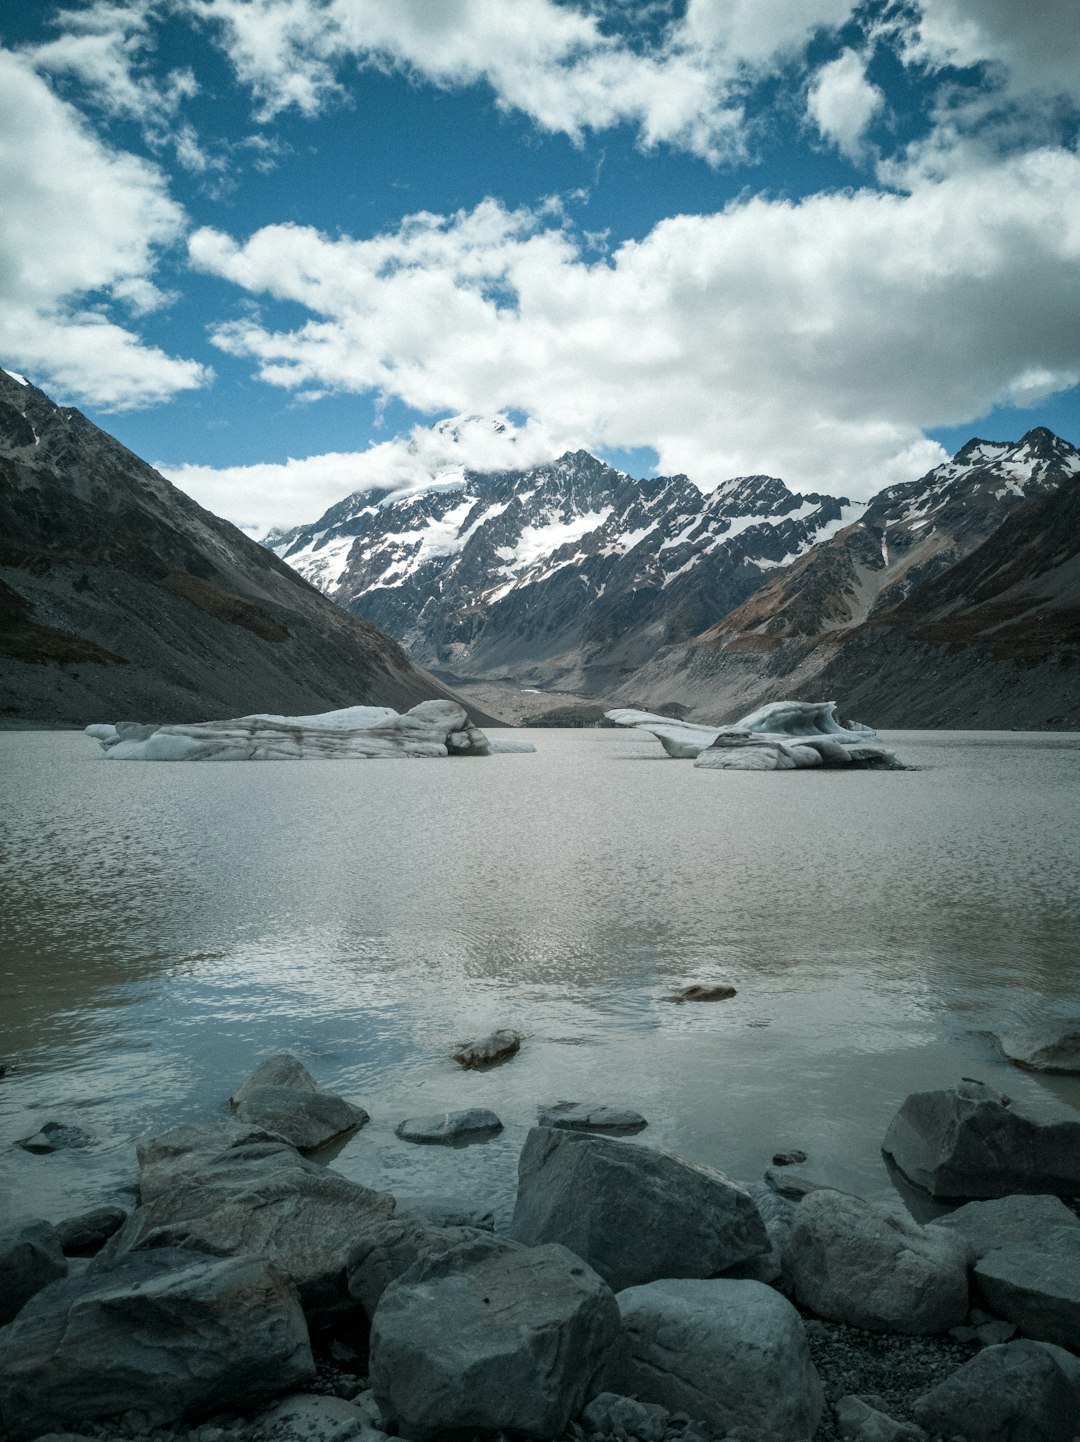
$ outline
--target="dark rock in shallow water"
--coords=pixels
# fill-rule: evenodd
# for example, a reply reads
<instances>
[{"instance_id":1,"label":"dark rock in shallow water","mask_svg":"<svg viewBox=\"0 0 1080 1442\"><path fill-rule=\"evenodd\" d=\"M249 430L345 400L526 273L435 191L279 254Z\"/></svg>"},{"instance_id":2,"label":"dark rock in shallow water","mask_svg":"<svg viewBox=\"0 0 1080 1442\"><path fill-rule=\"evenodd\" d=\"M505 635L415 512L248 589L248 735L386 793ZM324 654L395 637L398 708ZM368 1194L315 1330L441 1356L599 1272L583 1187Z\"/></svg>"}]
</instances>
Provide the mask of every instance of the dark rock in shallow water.
<instances>
[{"instance_id":1,"label":"dark rock in shallow water","mask_svg":"<svg viewBox=\"0 0 1080 1442\"><path fill-rule=\"evenodd\" d=\"M1040 1193L1067 1196L1080 1195L1080 1117L1062 1106L1046 1117L1029 1115L980 1082L966 1079L949 1091L915 1093L908 1097L888 1128L882 1147L908 1179L938 1198L993 1198L1015 1193Z\"/></svg>"},{"instance_id":2,"label":"dark rock in shallow water","mask_svg":"<svg viewBox=\"0 0 1080 1442\"><path fill-rule=\"evenodd\" d=\"M55 1228L46 1221L33 1221L0 1228L0 1328L11 1321L30 1298L46 1286L67 1275L68 1265L62 1251L60 1238Z\"/></svg>"},{"instance_id":3,"label":"dark rock in shallow water","mask_svg":"<svg viewBox=\"0 0 1080 1442\"><path fill-rule=\"evenodd\" d=\"M643 1146L579 1132L534 1127L519 1159L519 1182L511 1235L527 1245L558 1241L582 1257L615 1289L664 1277L707 1276L768 1250L769 1242L762 1219L748 1194L716 1171Z\"/></svg>"},{"instance_id":4,"label":"dark rock in shallow water","mask_svg":"<svg viewBox=\"0 0 1080 1442\"><path fill-rule=\"evenodd\" d=\"M702 1002L729 999L738 994L734 986L724 983L717 984L693 984L679 990L667 999L679 1002Z\"/></svg>"},{"instance_id":5,"label":"dark rock in shallow water","mask_svg":"<svg viewBox=\"0 0 1080 1442\"><path fill-rule=\"evenodd\" d=\"M772 1159L772 1165L776 1167L782 1167L805 1164L808 1159L807 1153L799 1149L791 1149L791 1150L775 1153Z\"/></svg>"},{"instance_id":6,"label":"dark rock in shallow water","mask_svg":"<svg viewBox=\"0 0 1080 1442\"><path fill-rule=\"evenodd\" d=\"M480 1107L453 1112L446 1112L408 1119L398 1124L394 1132L399 1138L417 1143L434 1144L450 1144L493 1134L502 1130L502 1122L494 1112Z\"/></svg>"},{"instance_id":7,"label":"dark rock in shallow water","mask_svg":"<svg viewBox=\"0 0 1080 1442\"><path fill-rule=\"evenodd\" d=\"M81 1128L72 1124L55 1121L48 1121L32 1136L18 1140L16 1144L24 1150L35 1154L47 1154L71 1148L80 1148L90 1145L93 1140L90 1134Z\"/></svg>"},{"instance_id":8,"label":"dark rock in shallow water","mask_svg":"<svg viewBox=\"0 0 1080 1442\"><path fill-rule=\"evenodd\" d=\"M637 1132L644 1128L648 1123L642 1115L632 1110L601 1105L561 1101L539 1109L538 1126L569 1130Z\"/></svg>"},{"instance_id":9,"label":"dark rock in shallow water","mask_svg":"<svg viewBox=\"0 0 1080 1442\"><path fill-rule=\"evenodd\" d=\"M78 1215L60 1222L56 1228L64 1253L76 1255L91 1253L99 1249L125 1222L129 1214L123 1207L105 1206Z\"/></svg>"},{"instance_id":10,"label":"dark rock in shallow water","mask_svg":"<svg viewBox=\"0 0 1080 1442\"><path fill-rule=\"evenodd\" d=\"M370 1363L371 1384L382 1416L404 1436L423 1442L442 1433L481 1434L505 1431L541 1440L559 1436L594 1387L619 1331L618 1309L611 1291L589 1267L563 1247L493 1248L489 1237L477 1250L472 1244L419 1264L385 1290L372 1325Z\"/></svg>"},{"instance_id":11,"label":"dark rock in shallow water","mask_svg":"<svg viewBox=\"0 0 1080 1442\"><path fill-rule=\"evenodd\" d=\"M1080 1073L1080 1020L1046 1023L1014 1033L989 1034L1005 1058L1017 1065L1030 1070L1053 1073Z\"/></svg>"},{"instance_id":12,"label":"dark rock in shallow water","mask_svg":"<svg viewBox=\"0 0 1080 1442\"><path fill-rule=\"evenodd\" d=\"M453 1054L453 1059L465 1069L483 1069L508 1060L519 1051L522 1038L520 1034L511 1030L498 1030L481 1039L459 1044Z\"/></svg>"},{"instance_id":13,"label":"dark rock in shallow water","mask_svg":"<svg viewBox=\"0 0 1080 1442\"><path fill-rule=\"evenodd\" d=\"M919 1423L936 1435L962 1436L969 1442L1070 1442L1076 1417L1071 1386L1053 1357L1037 1343L1023 1340L1002 1346L986 1348L947 1379L918 1399L912 1408Z\"/></svg>"},{"instance_id":14,"label":"dark rock in shallow water","mask_svg":"<svg viewBox=\"0 0 1080 1442\"><path fill-rule=\"evenodd\" d=\"M364 1125L370 1120L368 1112L319 1086L297 1057L287 1053L281 1053L264 1060L230 1099L230 1106L239 1120L277 1134L302 1151L315 1149Z\"/></svg>"},{"instance_id":15,"label":"dark rock in shallow water","mask_svg":"<svg viewBox=\"0 0 1080 1442\"><path fill-rule=\"evenodd\" d=\"M257 1258L217 1259L166 1248L130 1258L103 1274L56 1282L33 1298L0 1337L0 1410L14 1439L33 1438L48 1430L137 1410L151 1427L224 1406L239 1407L297 1386L315 1375L306 1325L294 1288L280 1272Z\"/></svg>"}]
</instances>

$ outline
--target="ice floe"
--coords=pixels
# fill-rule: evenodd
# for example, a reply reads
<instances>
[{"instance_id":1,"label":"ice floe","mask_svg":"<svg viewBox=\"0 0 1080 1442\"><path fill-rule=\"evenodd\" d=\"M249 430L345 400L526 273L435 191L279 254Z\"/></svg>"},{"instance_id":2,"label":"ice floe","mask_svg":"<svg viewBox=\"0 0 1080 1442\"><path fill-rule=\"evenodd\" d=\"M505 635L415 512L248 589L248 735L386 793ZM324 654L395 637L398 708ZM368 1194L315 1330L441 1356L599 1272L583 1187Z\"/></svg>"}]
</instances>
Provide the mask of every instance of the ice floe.
<instances>
[{"instance_id":1,"label":"ice floe","mask_svg":"<svg viewBox=\"0 0 1080 1442\"><path fill-rule=\"evenodd\" d=\"M390 708L357 706L311 716L290 717L261 714L226 720L186 724L158 725L128 722L88 725L85 733L100 742L108 759L159 761L354 759L401 757L488 756L494 749L521 750L522 743L493 746L483 732L472 724L462 706L448 700L430 700L400 715Z\"/></svg>"},{"instance_id":2,"label":"ice floe","mask_svg":"<svg viewBox=\"0 0 1080 1442\"><path fill-rule=\"evenodd\" d=\"M872 729L854 721L845 725L837 721L835 702L780 701L763 706L728 727L700 725L633 709L608 710L606 717L617 724L650 732L660 740L668 755L678 759L694 759L696 766L708 769L757 770L785 770L824 766L851 766L902 769L902 763L879 739Z\"/></svg>"}]
</instances>

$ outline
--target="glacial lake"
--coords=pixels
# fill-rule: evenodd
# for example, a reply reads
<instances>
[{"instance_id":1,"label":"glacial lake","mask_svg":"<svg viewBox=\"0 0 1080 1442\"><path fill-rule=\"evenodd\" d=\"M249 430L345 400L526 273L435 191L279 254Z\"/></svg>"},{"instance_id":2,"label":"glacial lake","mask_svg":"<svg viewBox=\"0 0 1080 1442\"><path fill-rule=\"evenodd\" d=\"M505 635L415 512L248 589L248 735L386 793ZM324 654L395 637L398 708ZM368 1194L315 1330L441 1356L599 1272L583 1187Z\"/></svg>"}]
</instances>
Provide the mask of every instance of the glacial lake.
<instances>
[{"instance_id":1,"label":"glacial lake","mask_svg":"<svg viewBox=\"0 0 1080 1442\"><path fill-rule=\"evenodd\" d=\"M1053 1097L1080 1108L1080 1078L1038 1078L1005 1064L981 1032L1080 1008L1080 735L924 732L884 734L913 770L898 772L717 773L668 759L650 738L631 731L531 731L537 754L434 761L172 764L109 763L94 743L74 732L0 732L0 1062L0 1209L57 1219L119 1195L135 1178L134 1140L177 1123L225 1117L227 1096L265 1054L293 1049L319 1080L367 1108L373 1120L330 1159L345 1175L399 1195L456 1194L510 1213L518 1152L539 1105L566 1098L633 1106L650 1120L639 1139L747 1180L759 1177L778 1148L803 1147L817 1176L872 1198L896 1196L878 1147L905 1095L977 1076L1025 1103ZM415 1146L394 1137L394 1124L409 1116L472 1106L493 1107L506 1125L497 1138L460 1149ZM503 1026L526 1034L518 1057L486 1073L464 1073L449 1060L452 1043ZM95 1138L85 1149L34 1157L11 1145L51 1118L75 1121ZM731 981L739 994L724 1003L676 1004L668 994L695 981Z\"/></svg>"}]
</instances>

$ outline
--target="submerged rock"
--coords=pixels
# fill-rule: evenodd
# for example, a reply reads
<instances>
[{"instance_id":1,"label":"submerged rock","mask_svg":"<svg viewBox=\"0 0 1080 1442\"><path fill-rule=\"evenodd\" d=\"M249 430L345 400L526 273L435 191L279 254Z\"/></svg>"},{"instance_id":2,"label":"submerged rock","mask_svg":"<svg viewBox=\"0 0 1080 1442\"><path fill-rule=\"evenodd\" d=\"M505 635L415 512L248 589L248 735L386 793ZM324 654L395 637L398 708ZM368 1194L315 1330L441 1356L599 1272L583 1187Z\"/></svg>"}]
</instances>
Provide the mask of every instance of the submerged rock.
<instances>
[{"instance_id":1,"label":"submerged rock","mask_svg":"<svg viewBox=\"0 0 1080 1442\"><path fill-rule=\"evenodd\" d=\"M13 1438L34 1438L45 1432L137 1410L151 1427L174 1422L191 1413L248 1404L300 1385L315 1375L305 1319L290 1281L260 1258L219 1259L166 1248L126 1259L107 1273L57 1281L33 1298L0 1337L0 1409Z\"/></svg>"},{"instance_id":2,"label":"submerged rock","mask_svg":"<svg viewBox=\"0 0 1080 1442\"><path fill-rule=\"evenodd\" d=\"M1045 1120L1010 1105L1009 1100L978 1081L966 1079L952 1090L916 1093L908 1097L889 1126L882 1147L908 1179L938 1198L993 1198L1015 1193L1041 1193L1069 1196L1080 1195L1080 1118L1064 1107Z\"/></svg>"},{"instance_id":3,"label":"submerged rock","mask_svg":"<svg viewBox=\"0 0 1080 1442\"><path fill-rule=\"evenodd\" d=\"M93 1140L92 1136L77 1125L52 1120L45 1123L35 1134L17 1141L16 1145L28 1152L38 1154L47 1154L67 1149L87 1147Z\"/></svg>"},{"instance_id":4,"label":"submerged rock","mask_svg":"<svg viewBox=\"0 0 1080 1442\"><path fill-rule=\"evenodd\" d=\"M735 987L727 983L705 984L698 983L687 986L672 995L669 999L680 1002L705 1002L729 999L738 994Z\"/></svg>"},{"instance_id":5,"label":"submerged rock","mask_svg":"<svg viewBox=\"0 0 1080 1442\"><path fill-rule=\"evenodd\" d=\"M510 1235L527 1245L558 1241L584 1259L616 1290L665 1277L705 1277L768 1250L769 1242L763 1221L749 1195L717 1171L641 1145L584 1133L539 1127L531 1130L519 1159L518 1190Z\"/></svg>"},{"instance_id":6,"label":"submerged rock","mask_svg":"<svg viewBox=\"0 0 1080 1442\"><path fill-rule=\"evenodd\" d=\"M318 1085L299 1059L289 1053L280 1053L263 1061L230 1099L229 1106L239 1120L280 1136L300 1150L315 1149L366 1124L370 1119L366 1111Z\"/></svg>"},{"instance_id":7,"label":"submerged rock","mask_svg":"<svg viewBox=\"0 0 1080 1442\"><path fill-rule=\"evenodd\" d=\"M188 724L154 725L125 722L87 727L87 733L99 742L109 759L157 761L287 760L314 759L366 759L388 757L440 757L450 755L488 755L487 736L470 722L464 708L449 700L424 701L402 715L386 707L353 707L310 716L289 717L260 714L227 720Z\"/></svg>"},{"instance_id":8,"label":"submerged rock","mask_svg":"<svg viewBox=\"0 0 1080 1442\"><path fill-rule=\"evenodd\" d=\"M481 1107L454 1112L446 1112L404 1120L395 1127L395 1135L402 1139L418 1143L433 1144L450 1144L492 1135L502 1129L502 1122L493 1111Z\"/></svg>"},{"instance_id":9,"label":"submerged rock","mask_svg":"<svg viewBox=\"0 0 1080 1442\"><path fill-rule=\"evenodd\" d=\"M0 1227L0 1328L12 1321L31 1297L53 1282L66 1276L68 1269L57 1230L47 1221L31 1221Z\"/></svg>"},{"instance_id":10,"label":"submerged rock","mask_svg":"<svg viewBox=\"0 0 1080 1442\"><path fill-rule=\"evenodd\" d=\"M482 1069L506 1061L520 1050L522 1038L519 1033L506 1029L496 1031L481 1039L459 1044L453 1055L453 1060L466 1069Z\"/></svg>"},{"instance_id":11,"label":"submerged rock","mask_svg":"<svg viewBox=\"0 0 1080 1442\"><path fill-rule=\"evenodd\" d=\"M607 1131L634 1132L639 1131L647 1125L647 1119L633 1110L594 1104L560 1101L545 1107L540 1107L538 1114L538 1126L558 1129L581 1131Z\"/></svg>"}]
</instances>

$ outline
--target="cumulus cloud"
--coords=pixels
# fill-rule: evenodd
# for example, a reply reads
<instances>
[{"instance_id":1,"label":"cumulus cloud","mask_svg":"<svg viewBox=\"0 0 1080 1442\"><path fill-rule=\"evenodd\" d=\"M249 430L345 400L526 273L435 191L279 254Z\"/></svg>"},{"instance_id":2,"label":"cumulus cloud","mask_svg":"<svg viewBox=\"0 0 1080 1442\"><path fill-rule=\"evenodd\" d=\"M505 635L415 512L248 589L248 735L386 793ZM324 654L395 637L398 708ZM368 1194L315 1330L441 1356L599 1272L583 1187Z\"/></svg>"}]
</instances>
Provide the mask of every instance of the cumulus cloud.
<instances>
[{"instance_id":1,"label":"cumulus cloud","mask_svg":"<svg viewBox=\"0 0 1080 1442\"><path fill-rule=\"evenodd\" d=\"M996 70L1006 90L1014 96L1065 97L1080 101L1080 28L1075 0L1038 0L1037 4L1019 5L1013 0L920 0L918 10L906 33L905 50L908 59L935 67L950 66L968 67L985 64Z\"/></svg>"},{"instance_id":2,"label":"cumulus cloud","mask_svg":"<svg viewBox=\"0 0 1080 1442\"><path fill-rule=\"evenodd\" d=\"M867 79L864 58L848 47L840 56L821 67L811 81L807 104L808 114L823 137L833 143L852 160L860 160L864 151L864 136L869 125L884 108L884 94Z\"/></svg>"},{"instance_id":3,"label":"cumulus cloud","mask_svg":"<svg viewBox=\"0 0 1080 1442\"><path fill-rule=\"evenodd\" d=\"M157 251L180 239L185 221L156 167L132 155L109 149L89 131L75 111L57 98L22 58L0 49L0 255L0 353L16 368L68 395L111 409L151 403L203 383L209 373L193 361L175 358L148 344L108 314L109 302L120 302L126 310L146 313L166 300L153 281Z\"/></svg>"},{"instance_id":4,"label":"cumulus cloud","mask_svg":"<svg viewBox=\"0 0 1080 1442\"><path fill-rule=\"evenodd\" d=\"M705 486L742 471L772 470L802 488L825 486L862 497L941 458L923 429L969 421L1000 400L1066 388L1080 375L1080 160L1068 150L1048 149L920 184L907 195L871 191L817 195L797 203L755 197L713 215L673 217L597 261L570 230L492 201L452 216L416 215L390 233L363 240L329 238L305 226L268 226L242 242L210 228L191 236L192 263L258 296L290 300L306 308L310 318L294 330L274 328L253 312L218 329L215 342L232 355L254 359L264 381L287 388L375 391L425 411L521 410L559 442L593 447L654 446L663 470L683 469Z\"/></svg>"},{"instance_id":5,"label":"cumulus cloud","mask_svg":"<svg viewBox=\"0 0 1080 1442\"><path fill-rule=\"evenodd\" d=\"M218 468L188 464L156 463L159 470L202 504L260 539L272 526L286 528L312 520L351 492L372 490L381 501L456 479L464 469L486 471L526 468L557 457L563 447L534 422L517 425L507 416L456 416L433 427L415 426L409 433L353 453L330 453L282 462Z\"/></svg>"}]
</instances>

